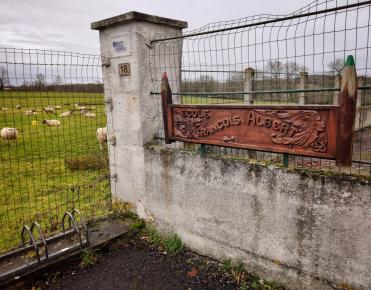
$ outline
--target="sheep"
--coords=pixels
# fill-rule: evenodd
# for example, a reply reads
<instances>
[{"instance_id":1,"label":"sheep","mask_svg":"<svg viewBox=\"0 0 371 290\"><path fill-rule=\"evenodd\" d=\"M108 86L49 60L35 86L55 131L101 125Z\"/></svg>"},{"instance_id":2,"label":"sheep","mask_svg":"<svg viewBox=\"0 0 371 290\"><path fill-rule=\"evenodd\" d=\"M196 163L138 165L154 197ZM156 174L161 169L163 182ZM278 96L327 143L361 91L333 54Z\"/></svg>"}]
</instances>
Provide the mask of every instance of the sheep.
<instances>
[{"instance_id":1,"label":"sheep","mask_svg":"<svg viewBox=\"0 0 371 290\"><path fill-rule=\"evenodd\" d=\"M43 111L48 114L50 113L54 113L55 111L55 109L53 107L49 106L45 107L43 107Z\"/></svg>"},{"instance_id":2,"label":"sheep","mask_svg":"<svg viewBox=\"0 0 371 290\"><path fill-rule=\"evenodd\" d=\"M7 127L5 127L1 129L0 134L1 137L5 143L8 143L8 141L13 141L13 145L14 143L15 145L18 134L18 130L15 128Z\"/></svg>"},{"instance_id":3,"label":"sheep","mask_svg":"<svg viewBox=\"0 0 371 290\"><path fill-rule=\"evenodd\" d=\"M16 109L21 109L21 105L19 103L17 106L16 104Z\"/></svg>"},{"instance_id":4,"label":"sheep","mask_svg":"<svg viewBox=\"0 0 371 290\"><path fill-rule=\"evenodd\" d=\"M59 105L56 105L55 108L57 110L63 108Z\"/></svg>"},{"instance_id":5,"label":"sheep","mask_svg":"<svg viewBox=\"0 0 371 290\"><path fill-rule=\"evenodd\" d=\"M68 117L72 115L73 115L73 111L71 110L64 112L60 114L60 117Z\"/></svg>"},{"instance_id":6,"label":"sheep","mask_svg":"<svg viewBox=\"0 0 371 290\"><path fill-rule=\"evenodd\" d=\"M8 108L4 107L0 108L4 111L9 109Z\"/></svg>"},{"instance_id":7,"label":"sheep","mask_svg":"<svg viewBox=\"0 0 371 290\"><path fill-rule=\"evenodd\" d=\"M60 126L61 124L62 123L58 120L48 120L44 119L43 121L43 125L44 124L48 126Z\"/></svg>"},{"instance_id":8,"label":"sheep","mask_svg":"<svg viewBox=\"0 0 371 290\"><path fill-rule=\"evenodd\" d=\"M79 111L83 110L87 110L87 107L85 106L79 106L79 104L76 104L74 105L76 110L81 110Z\"/></svg>"},{"instance_id":9,"label":"sheep","mask_svg":"<svg viewBox=\"0 0 371 290\"><path fill-rule=\"evenodd\" d=\"M96 114L91 112L87 112L83 115L86 117L91 118L95 118L96 116Z\"/></svg>"},{"instance_id":10,"label":"sheep","mask_svg":"<svg viewBox=\"0 0 371 290\"><path fill-rule=\"evenodd\" d=\"M36 110L33 109L25 111L25 115L36 115L37 114Z\"/></svg>"},{"instance_id":11,"label":"sheep","mask_svg":"<svg viewBox=\"0 0 371 290\"><path fill-rule=\"evenodd\" d=\"M101 150L102 148L103 150L103 144L106 143L107 143L107 128L105 127L101 127L103 128L98 128L96 132L96 136Z\"/></svg>"}]
</instances>

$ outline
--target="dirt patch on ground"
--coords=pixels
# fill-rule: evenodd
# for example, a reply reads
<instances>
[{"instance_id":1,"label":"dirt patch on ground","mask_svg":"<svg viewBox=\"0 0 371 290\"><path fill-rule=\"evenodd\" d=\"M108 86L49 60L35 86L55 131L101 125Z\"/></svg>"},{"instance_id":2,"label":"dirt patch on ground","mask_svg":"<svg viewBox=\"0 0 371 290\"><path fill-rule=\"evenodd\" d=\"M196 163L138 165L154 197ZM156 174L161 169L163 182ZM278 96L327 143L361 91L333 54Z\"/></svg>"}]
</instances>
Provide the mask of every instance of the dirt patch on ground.
<instances>
[{"instance_id":1,"label":"dirt patch on ground","mask_svg":"<svg viewBox=\"0 0 371 290\"><path fill-rule=\"evenodd\" d=\"M77 261L69 261L57 267L36 275L7 289L80 289L159 289L163 290L170 289L263 289L269 290L283 289L253 277L240 268L231 266L229 261L221 263L186 250L175 255L169 254L160 246L154 246L147 242L143 236L137 234L109 245L105 249L98 251L84 259ZM81 261L90 262L94 265L82 267Z\"/></svg>"}]
</instances>

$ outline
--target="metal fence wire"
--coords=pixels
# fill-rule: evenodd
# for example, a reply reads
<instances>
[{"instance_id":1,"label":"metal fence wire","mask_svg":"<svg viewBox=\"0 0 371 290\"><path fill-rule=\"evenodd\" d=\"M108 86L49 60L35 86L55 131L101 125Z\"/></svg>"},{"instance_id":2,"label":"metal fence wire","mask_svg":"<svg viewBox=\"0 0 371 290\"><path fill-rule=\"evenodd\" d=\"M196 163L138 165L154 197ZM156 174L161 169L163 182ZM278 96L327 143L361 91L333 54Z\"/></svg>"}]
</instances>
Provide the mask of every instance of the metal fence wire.
<instances>
[{"instance_id":1,"label":"metal fence wire","mask_svg":"<svg viewBox=\"0 0 371 290\"><path fill-rule=\"evenodd\" d=\"M29 225L34 221L39 222L46 235L59 230L61 218L65 211L78 208L86 218L98 217L108 211L111 197L109 183L107 144L100 144L96 139L96 130L106 126L106 119L101 70L101 56L68 52L30 49L0 48L0 127L1 132L0 153L0 252L9 250L20 242L20 230L25 223Z\"/></svg>"},{"instance_id":2,"label":"metal fence wire","mask_svg":"<svg viewBox=\"0 0 371 290\"><path fill-rule=\"evenodd\" d=\"M355 57L359 85L357 111L353 149L353 168L342 169L337 167L335 161L297 156L289 156L289 166L302 166L322 170L331 170L371 176L371 114L370 35L371 1L331 0L321 1L317 0L288 15L272 15L266 14L248 17L235 20L212 23L197 30L187 32L182 35L158 35L152 42L150 64L154 95L160 95L159 85L162 72L166 71L173 94L173 103L190 104L254 104L258 105L317 104L338 104L342 70L347 54ZM284 155L269 153L219 147L207 146L206 151L211 153L247 156L262 161L282 162ZM174 147L194 150L197 146L177 142ZM159 141L164 139L163 131L157 133ZM161 109L160 97L158 102Z\"/></svg>"}]
</instances>

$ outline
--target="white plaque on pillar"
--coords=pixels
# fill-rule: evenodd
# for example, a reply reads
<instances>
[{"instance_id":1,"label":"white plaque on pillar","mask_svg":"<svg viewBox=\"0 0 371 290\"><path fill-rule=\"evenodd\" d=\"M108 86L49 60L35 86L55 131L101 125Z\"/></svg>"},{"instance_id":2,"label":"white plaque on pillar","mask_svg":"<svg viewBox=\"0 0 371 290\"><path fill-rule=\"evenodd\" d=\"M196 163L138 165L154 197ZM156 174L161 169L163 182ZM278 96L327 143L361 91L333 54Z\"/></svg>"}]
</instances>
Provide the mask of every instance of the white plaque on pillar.
<instances>
[{"instance_id":1,"label":"white plaque on pillar","mask_svg":"<svg viewBox=\"0 0 371 290\"><path fill-rule=\"evenodd\" d=\"M111 41L110 45L111 55L113 57L128 56L132 54L131 36L129 35L114 35L116 36L111 36Z\"/></svg>"}]
</instances>

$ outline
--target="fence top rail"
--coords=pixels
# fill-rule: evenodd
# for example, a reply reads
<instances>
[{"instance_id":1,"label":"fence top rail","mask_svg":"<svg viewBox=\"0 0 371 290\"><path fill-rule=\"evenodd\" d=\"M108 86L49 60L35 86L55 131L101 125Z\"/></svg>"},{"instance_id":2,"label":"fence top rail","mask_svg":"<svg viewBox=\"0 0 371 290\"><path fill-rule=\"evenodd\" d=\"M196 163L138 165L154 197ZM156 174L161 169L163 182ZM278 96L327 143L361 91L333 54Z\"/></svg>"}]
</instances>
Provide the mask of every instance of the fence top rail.
<instances>
[{"instance_id":1,"label":"fence top rail","mask_svg":"<svg viewBox=\"0 0 371 290\"><path fill-rule=\"evenodd\" d=\"M282 90L271 90L255 91L231 92L182 92L176 93L178 92L172 92L172 95L177 95L184 96L188 95L195 96L216 95L235 95L256 94L270 94L275 93L279 94L284 93L292 93L311 92L315 92L336 91L340 91L340 88L320 88L316 89L304 89ZM371 89L371 86L360 86L356 89L363 90L367 90ZM150 92L151 95L159 95L162 93L160 92Z\"/></svg>"},{"instance_id":2,"label":"fence top rail","mask_svg":"<svg viewBox=\"0 0 371 290\"><path fill-rule=\"evenodd\" d=\"M264 14L246 18L245 22L250 21L250 23L246 23L241 25L233 25L233 20L231 26L217 29L208 30L209 25L205 26L205 27L198 30L192 31L179 36L159 36L151 41L151 43L187 38L197 36L210 34L240 29L245 28L258 26L273 23L305 17L313 16L327 13L339 11L371 4L371 1L364 1L338 6L337 5L337 0L335 7L327 8L329 2L334 2L332 1L325 1L319 4L318 1L315 1L305 7L287 15L276 15ZM325 3L325 9L318 10L318 5ZM310 11L313 6L316 8L314 11ZM216 26L217 22L213 24ZM224 22L220 22L220 24Z\"/></svg>"},{"instance_id":3,"label":"fence top rail","mask_svg":"<svg viewBox=\"0 0 371 290\"><path fill-rule=\"evenodd\" d=\"M58 50L48 49L26 48L16 47L8 47L0 46L0 53L15 54L37 55L57 56L80 57L84 58L82 57L96 58L101 59L101 55L99 54L86 53L69 51Z\"/></svg>"}]
</instances>

